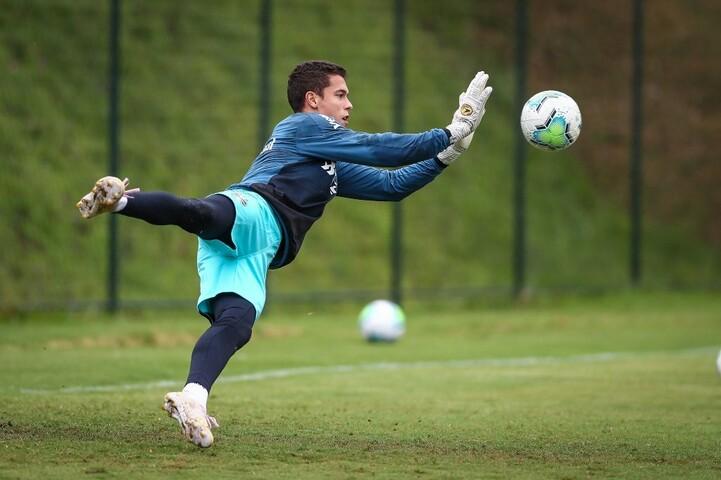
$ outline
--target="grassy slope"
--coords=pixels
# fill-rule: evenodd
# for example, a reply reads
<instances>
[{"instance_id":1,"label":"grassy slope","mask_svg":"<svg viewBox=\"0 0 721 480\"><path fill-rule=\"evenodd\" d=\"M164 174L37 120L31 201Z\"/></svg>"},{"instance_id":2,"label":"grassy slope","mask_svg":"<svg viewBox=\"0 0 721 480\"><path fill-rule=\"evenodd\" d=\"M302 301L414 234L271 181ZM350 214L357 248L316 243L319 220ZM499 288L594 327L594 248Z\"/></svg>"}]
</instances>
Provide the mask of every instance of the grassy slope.
<instances>
[{"instance_id":1,"label":"grassy slope","mask_svg":"<svg viewBox=\"0 0 721 480\"><path fill-rule=\"evenodd\" d=\"M17 304L25 298L70 299L103 298L106 221L82 222L70 207L94 179L106 172L106 127L107 14L105 2L15 1L4 7L0 21L0 60L9 70L0 80L0 147L8 174L0 176L0 245L0 297L5 304ZM240 178L256 151L257 3L217 2L212 9L193 3L123 1L122 172L146 189L167 189L188 197L209 194ZM511 226L511 143L516 132L511 107L512 79L508 74L509 61L496 51L477 47L478 23L497 36L506 19L495 24L479 9L456 2L440 23L422 3L411 2L408 26L408 79L406 129L412 131L445 124L457 94L478 64L492 71L496 90L484 124L472 151L440 179L405 203L407 286L509 285ZM532 153L529 165L529 278L531 285L623 285L626 277L626 214L596 195L571 152L551 157ZM274 11L273 122L287 115L284 94L285 74L295 63L308 58L329 58L348 66L355 111L354 128L376 132L392 128L390 9L384 2L353 1L335 9L322 2L288 1ZM338 200L329 206L327 216L312 230L299 261L270 278L274 291L345 288L379 288L387 283L387 244L390 206ZM121 218L122 295L132 298L193 297L196 291L194 264L195 240L168 228L155 228ZM646 263L648 284L718 282L719 257L670 229L650 226ZM471 12L462 28L450 20L461 10Z\"/></svg>"},{"instance_id":2,"label":"grassy slope","mask_svg":"<svg viewBox=\"0 0 721 480\"><path fill-rule=\"evenodd\" d=\"M274 312L260 323L255 340L231 360L209 403L221 423L216 446L203 452L180 440L176 425L157 408L163 393L172 386L151 386L147 389L86 393L57 392L63 387L138 383L184 379L188 352L204 323L192 315L124 316L100 323L92 315L26 319L4 323L0 345L0 386L0 478L37 478L45 473L55 478L99 477L194 478L208 467L220 478L241 476L255 478L410 478L693 478L718 477L718 380L713 364L715 349L702 348L719 344L719 298L708 295L633 296L529 304L525 307L436 312L410 307L408 335L396 346L363 344L356 331L354 313L342 310L308 315ZM371 369L298 375L252 382L231 382L233 375L314 366L377 364L395 361L408 368L380 371ZM451 364L452 360L529 358L534 356L560 358L545 364ZM626 355L580 361L571 357L602 352L631 352ZM50 390L43 393L21 393L22 388Z\"/></svg>"}]
</instances>

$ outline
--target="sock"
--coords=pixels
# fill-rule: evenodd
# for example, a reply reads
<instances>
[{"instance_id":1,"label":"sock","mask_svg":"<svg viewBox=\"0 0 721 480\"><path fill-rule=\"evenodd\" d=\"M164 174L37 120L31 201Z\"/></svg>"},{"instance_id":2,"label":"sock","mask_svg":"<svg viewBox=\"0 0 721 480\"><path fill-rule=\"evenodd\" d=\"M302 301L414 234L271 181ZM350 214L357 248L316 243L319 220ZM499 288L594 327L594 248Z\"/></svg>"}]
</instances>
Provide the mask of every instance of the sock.
<instances>
[{"instance_id":1,"label":"sock","mask_svg":"<svg viewBox=\"0 0 721 480\"><path fill-rule=\"evenodd\" d=\"M124 196L123 195L113 207L112 212L118 212L124 209L128 202L128 198Z\"/></svg>"},{"instance_id":2,"label":"sock","mask_svg":"<svg viewBox=\"0 0 721 480\"><path fill-rule=\"evenodd\" d=\"M198 402L205 408L207 403L208 395L208 391L202 386L196 383L188 383L183 389L183 393L187 394L190 398Z\"/></svg>"}]
</instances>

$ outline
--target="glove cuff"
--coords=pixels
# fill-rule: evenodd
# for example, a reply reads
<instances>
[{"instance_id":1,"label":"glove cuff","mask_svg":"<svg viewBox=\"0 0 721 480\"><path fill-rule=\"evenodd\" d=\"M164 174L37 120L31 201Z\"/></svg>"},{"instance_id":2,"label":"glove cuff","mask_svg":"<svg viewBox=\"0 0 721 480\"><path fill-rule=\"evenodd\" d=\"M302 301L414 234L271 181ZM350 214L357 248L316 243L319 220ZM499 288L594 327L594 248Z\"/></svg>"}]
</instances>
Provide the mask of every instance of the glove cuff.
<instances>
[{"instance_id":1,"label":"glove cuff","mask_svg":"<svg viewBox=\"0 0 721 480\"><path fill-rule=\"evenodd\" d=\"M473 130L471 125L463 121L459 122L455 122L448 125L446 129L450 134L449 138L451 144L452 144L466 136Z\"/></svg>"},{"instance_id":2,"label":"glove cuff","mask_svg":"<svg viewBox=\"0 0 721 480\"><path fill-rule=\"evenodd\" d=\"M448 147L448 148L438 153L435 158L437 161L445 166L447 166L454 162L460 155L460 153L452 147Z\"/></svg>"}]
</instances>

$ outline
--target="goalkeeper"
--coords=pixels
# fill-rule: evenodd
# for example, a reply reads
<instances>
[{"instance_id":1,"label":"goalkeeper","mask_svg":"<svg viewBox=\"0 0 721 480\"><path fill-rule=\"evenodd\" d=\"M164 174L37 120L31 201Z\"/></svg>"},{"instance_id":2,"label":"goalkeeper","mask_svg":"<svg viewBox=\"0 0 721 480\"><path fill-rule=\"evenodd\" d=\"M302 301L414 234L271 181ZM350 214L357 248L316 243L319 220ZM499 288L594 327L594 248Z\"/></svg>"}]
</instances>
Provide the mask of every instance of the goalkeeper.
<instances>
[{"instance_id":1,"label":"goalkeeper","mask_svg":"<svg viewBox=\"0 0 721 480\"><path fill-rule=\"evenodd\" d=\"M276 125L271 136L241 181L203 199L180 198L166 192L142 192L137 188L128 190L128 180L104 176L76 205L86 219L108 211L140 219L155 225L175 225L198 236L197 268L200 279L200 294L196 308L210 321L210 326L198 340L192 352L187 382L182 391L165 394L164 408L180 425L185 438L199 446L208 448L213 442L212 428L217 426L215 419L207 415L206 405L210 389L233 354L250 340L253 325L263 310L266 295L265 286L267 270L287 266L299 252L305 235L314 222L320 218L327 203L336 196L367 200L398 201L429 183L467 149L483 116L492 88L486 86L488 75L479 71L459 98L459 106L448 126L416 134L368 134L347 129L352 110L344 67L329 62L310 61L297 65L288 78L287 99L294 113ZM390 170L377 167L401 167Z\"/></svg>"}]
</instances>

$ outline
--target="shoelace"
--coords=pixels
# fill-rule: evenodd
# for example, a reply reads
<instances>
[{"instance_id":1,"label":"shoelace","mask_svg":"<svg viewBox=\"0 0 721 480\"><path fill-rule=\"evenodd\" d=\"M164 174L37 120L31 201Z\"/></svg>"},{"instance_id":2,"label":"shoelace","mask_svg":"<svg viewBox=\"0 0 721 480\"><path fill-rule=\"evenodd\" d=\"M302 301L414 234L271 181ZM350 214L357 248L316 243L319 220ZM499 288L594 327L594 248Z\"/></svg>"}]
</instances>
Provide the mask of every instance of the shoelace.
<instances>
[{"instance_id":1,"label":"shoelace","mask_svg":"<svg viewBox=\"0 0 721 480\"><path fill-rule=\"evenodd\" d=\"M184 408L181 414L178 404L174 403L172 408L175 414L176 415L172 415L184 429L185 425L181 419L183 416L187 417L188 415ZM220 426L216 419L210 415L204 414L205 418L210 428L217 428Z\"/></svg>"},{"instance_id":2,"label":"shoelace","mask_svg":"<svg viewBox=\"0 0 721 480\"><path fill-rule=\"evenodd\" d=\"M220 426L216 419L214 417L207 415L206 414L206 418L211 428L217 428Z\"/></svg>"}]
</instances>

